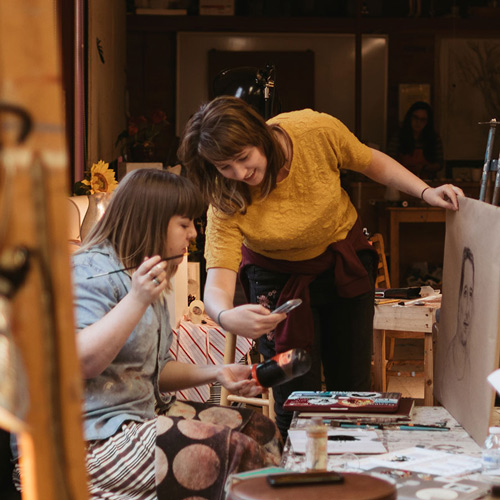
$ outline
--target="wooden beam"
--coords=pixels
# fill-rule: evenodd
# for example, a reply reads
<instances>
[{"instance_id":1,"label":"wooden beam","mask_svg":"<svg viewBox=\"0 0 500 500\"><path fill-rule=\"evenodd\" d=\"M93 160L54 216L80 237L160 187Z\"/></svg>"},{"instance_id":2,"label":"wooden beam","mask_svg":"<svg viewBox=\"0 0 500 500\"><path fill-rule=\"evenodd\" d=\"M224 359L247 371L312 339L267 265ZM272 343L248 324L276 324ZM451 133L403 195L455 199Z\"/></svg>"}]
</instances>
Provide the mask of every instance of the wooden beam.
<instances>
[{"instance_id":1,"label":"wooden beam","mask_svg":"<svg viewBox=\"0 0 500 500\"><path fill-rule=\"evenodd\" d=\"M33 132L22 145L14 144L11 129L17 127L13 121L0 115L0 177L0 202L7 200L7 209L0 213L0 220L6 230L0 251L17 246L27 247L31 254L28 278L12 300L12 332L22 357L27 377L27 388L20 387L29 401L29 409L25 419L29 429L18 436L21 456L23 499L68 499L83 500L87 498L85 459L81 412L82 397L80 372L76 353L67 234L66 206L68 191L68 167L65 146L63 96L61 81L60 44L57 30L55 2L51 0L20 0L0 3L0 101L20 106L31 115L34 125Z\"/></svg>"}]
</instances>

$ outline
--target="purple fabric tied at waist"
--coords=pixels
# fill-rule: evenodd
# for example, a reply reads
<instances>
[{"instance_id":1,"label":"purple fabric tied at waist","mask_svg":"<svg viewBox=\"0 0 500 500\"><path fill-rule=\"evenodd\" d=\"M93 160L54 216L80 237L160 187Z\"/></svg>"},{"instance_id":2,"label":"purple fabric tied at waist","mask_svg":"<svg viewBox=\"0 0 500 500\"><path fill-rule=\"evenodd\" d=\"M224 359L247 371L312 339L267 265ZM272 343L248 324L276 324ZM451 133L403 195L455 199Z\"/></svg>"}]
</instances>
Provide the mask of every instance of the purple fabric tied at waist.
<instances>
[{"instance_id":1,"label":"purple fabric tied at waist","mask_svg":"<svg viewBox=\"0 0 500 500\"><path fill-rule=\"evenodd\" d=\"M350 298L358 296L371 290L371 285L368 273L356 253L363 250L373 251L374 257L378 262L378 255L376 251L368 241L362 230L359 218L344 240L329 245L324 253L312 259L300 261L277 260L266 257L242 246L242 260L239 273L242 284L248 297L249 284L244 271L246 266L253 264L268 270L291 275L284 287L277 302L277 307L292 298L302 298L302 305L290 312L285 320L278 324L275 330L275 347L277 354L293 348L302 348L310 351L312 347L314 326L309 294L309 286L316 277L333 267L337 292L340 297Z\"/></svg>"}]
</instances>

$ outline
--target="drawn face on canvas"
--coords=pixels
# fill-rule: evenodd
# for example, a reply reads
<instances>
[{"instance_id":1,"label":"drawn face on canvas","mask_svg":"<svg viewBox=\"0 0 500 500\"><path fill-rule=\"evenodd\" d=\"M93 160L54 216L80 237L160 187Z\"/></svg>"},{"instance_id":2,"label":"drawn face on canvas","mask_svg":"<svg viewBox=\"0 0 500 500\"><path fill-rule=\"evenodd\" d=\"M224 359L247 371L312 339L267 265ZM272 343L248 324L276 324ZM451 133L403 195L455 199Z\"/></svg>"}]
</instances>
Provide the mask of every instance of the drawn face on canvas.
<instances>
[{"instance_id":1,"label":"drawn face on canvas","mask_svg":"<svg viewBox=\"0 0 500 500\"><path fill-rule=\"evenodd\" d=\"M472 254L465 251L470 249L464 249L464 254L462 267L461 284L458 305L458 315L457 332L459 336L460 343L465 346L470 332L473 315L474 289L474 267Z\"/></svg>"}]
</instances>

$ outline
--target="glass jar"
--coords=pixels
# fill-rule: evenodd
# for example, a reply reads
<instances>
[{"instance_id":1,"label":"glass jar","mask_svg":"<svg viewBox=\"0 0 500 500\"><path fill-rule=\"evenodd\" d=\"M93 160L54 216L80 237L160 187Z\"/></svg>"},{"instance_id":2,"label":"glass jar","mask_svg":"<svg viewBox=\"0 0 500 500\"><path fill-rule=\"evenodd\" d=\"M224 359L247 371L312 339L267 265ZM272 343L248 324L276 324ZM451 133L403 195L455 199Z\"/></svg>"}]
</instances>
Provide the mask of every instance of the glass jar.
<instances>
[{"instance_id":1,"label":"glass jar","mask_svg":"<svg viewBox=\"0 0 500 500\"><path fill-rule=\"evenodd\" d=\"M306 468L310 471L325 471L327 468L327 445L328 441L327 432L327 428L320 417L313 417L306 430Z\"/></svg>"}]
</instances>

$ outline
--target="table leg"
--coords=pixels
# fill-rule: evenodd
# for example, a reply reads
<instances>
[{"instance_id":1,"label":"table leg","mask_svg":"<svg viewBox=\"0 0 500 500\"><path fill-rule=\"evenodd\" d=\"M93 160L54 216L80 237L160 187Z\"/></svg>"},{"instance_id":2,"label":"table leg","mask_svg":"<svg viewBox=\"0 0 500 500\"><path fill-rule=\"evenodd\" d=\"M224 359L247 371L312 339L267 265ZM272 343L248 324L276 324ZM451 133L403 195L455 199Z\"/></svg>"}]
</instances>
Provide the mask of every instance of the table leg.
<instances>
[{"instance_id":1,"label":"table leg","mask_svg":"<svg viewBox=\"0 0 500 500\"><path fill-rule=\"evenodd\" d=\"M390 217L390 269L391 287L400 287L399 281L400 281L399 271L400 238L399 234L400 226L400 222L398 214L391 212Z\"/></svg>"},{"instance_id":2,"label":"table leg","mask_svg":"<svg viewBox=\"0 0 500 500\"><path fill-rule=\"evenodd\" d=\"M375 391L381 392L385 392L386 388L386 353L385 330L374 330L373 335L373 349L374 371L374 376L373 387Z\"/></svg>"},{"instance_id":3,"label":"table leg","mask_svg":"<svg viewBox=\"0 0 500 500\"><path fill-rule=\"evenodd\" d=\"M425 332L424 343L424 406L433 406L434 401L433 394L433 337L432 332Z\"/></svg>"}]
</instances>

